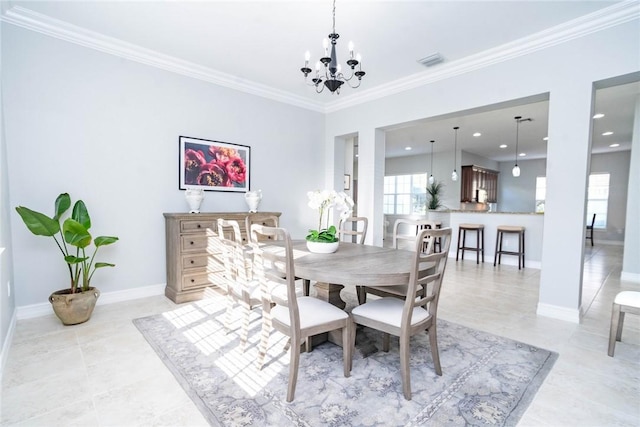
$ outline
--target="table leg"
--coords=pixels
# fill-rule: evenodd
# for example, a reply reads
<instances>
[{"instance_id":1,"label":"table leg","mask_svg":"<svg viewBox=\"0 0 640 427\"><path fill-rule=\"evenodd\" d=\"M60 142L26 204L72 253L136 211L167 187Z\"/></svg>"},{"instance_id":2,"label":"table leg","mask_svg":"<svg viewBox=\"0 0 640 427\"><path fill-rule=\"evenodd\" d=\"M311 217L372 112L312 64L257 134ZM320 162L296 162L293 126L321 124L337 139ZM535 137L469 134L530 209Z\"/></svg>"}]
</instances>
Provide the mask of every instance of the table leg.
<instances>
[{"instance_id":1,"label":"table leg","mask_svg":"<svg viewBox=\"0 0 640 427\"><path fill-rule=\"evenodd\" d=\"M340 309L344 309L347 303L340 298L340 292L344 287L343 285L333 284L321 282L316 282L314 286L316 290L316 297L320 299L328 302L340 308Z\"/></svg>"}]
</instances>

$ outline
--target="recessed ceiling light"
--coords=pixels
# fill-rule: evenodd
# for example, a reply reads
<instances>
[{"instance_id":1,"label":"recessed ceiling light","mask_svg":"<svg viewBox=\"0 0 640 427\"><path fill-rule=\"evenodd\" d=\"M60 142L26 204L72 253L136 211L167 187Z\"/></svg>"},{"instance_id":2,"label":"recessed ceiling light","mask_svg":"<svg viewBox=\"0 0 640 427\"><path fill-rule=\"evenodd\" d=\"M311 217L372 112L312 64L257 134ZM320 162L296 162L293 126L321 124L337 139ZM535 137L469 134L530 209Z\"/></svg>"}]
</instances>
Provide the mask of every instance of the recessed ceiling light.
<instances>
[{"instance_id":1,"label":"recessed ceiling light","mask_svg":"<svg viewBox=\"0 0 640 427\"><path fill-rule=\"evenodd\" d=\"M544 137L543 139L544 141L548 141L549 138L548 137Z\"/></svg>"},{"instance_id":2,"label":"recessed ceiling light","mask_svg":"<svg viewBox=\"0 0 640 427\"><path fill-rule=\"evenodd\" d=\"M610 144L609 147L616 148L614 147L618 147L621 145L618 143L612 143L614 144Z\"/></svg>"},{"instance_id":3,"label":"recessed ceiling light","mask_svg":"<svg viewBox=\"0 0 640 427\"><path fill-rule=\"evenodd\" d=\"M598 113L594 115L593 118L593 119L597 119L601 118L605 116L606 115L602 113Z\"/></svg>"},{"instance_id":4,"label":"recessed ceiling light","mask_svg":"<svg viewBox=\"0 0 640 427\"><path fill-rule=\"evenodd\" d=\"M521 157L525 157L526 155L526 153L522 152L523 153L519 153L520 158Z\"/></svg>"},{"instance_id":5,"label":"recessed ceiling light","mask_svg":"<svg viewBox=\"0 0 640 427\"><path fill-rule=\"evenodd\" d=\"M472 135L475 137L480 137L482 134L480 132L476 132Z\"/></svg>"},{"instance_id":6,"label":"recessed ceiling light","mask_svg":"<svg viewBox=\"0 0 640 427\"><path fill-rule=\"evenodd\" d=\"M613 134L613 132L612 131L608 131L603 133L602 132L602 136L609 136Z\"/></svg>"},{"instance_id":7,"label":"recessed ceiling light","mask_svg":"<svg viewBox=\"0 0 640 427\"><path fill-rule=\"evenodd\" d=\"M507 146L506 144L502 144L498 147L503 149L508 147Z\"/></svg>"},{"instance_id":8,"label":"recessed ceiling light","mask_svg":"<svg viewBox=\"0 0 640 427\"><path fill-rule=\"evenodd\" d=\"M412 150L412 147L410 146L408 146L404 148L406 149L404 150L408 151Z\"/></svg>"}]
</instances>

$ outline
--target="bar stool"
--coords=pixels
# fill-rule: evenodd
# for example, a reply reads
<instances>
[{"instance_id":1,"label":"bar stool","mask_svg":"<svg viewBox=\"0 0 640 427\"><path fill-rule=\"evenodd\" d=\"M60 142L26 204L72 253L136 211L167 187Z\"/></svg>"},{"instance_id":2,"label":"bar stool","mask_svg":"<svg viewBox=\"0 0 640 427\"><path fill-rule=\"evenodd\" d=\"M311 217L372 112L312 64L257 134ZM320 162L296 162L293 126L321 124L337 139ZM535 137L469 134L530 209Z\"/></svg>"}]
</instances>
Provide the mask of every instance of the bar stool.
<instances>
[{"instance_id":1,"label":"bar stool","mask_svg":"<svg viewBox=\"0 0 640 427\"><path fill-rule=\"evenodd\" d=\"M496 260L499 265L501 262L501 254L514 255L518 255L518 268L520 269L525 267L525 227L519 226L500 225L497 228L496 242L494 260L494 266L496 266ZM518 234L518 251L506 251L502 249L503 234L510 233Z\"/></svg>"},{"instance_id":2,"label":"bar stool","mask_svg":"<svg viewBox=\"0 0 640 427\"><path fill-rule=\"evenodd\" d=\"M464 256L465 250L476 251L476 258L477 264L479 264L480 254L482 255L482 262L484 262L484 224L463 224L459 224L458 241L456 256L456 261L458 261L458 256L461 249L462 251L462 258L464 261ZM476 247L469 247L465 245L466 239L466 231L476 231Z\"/></svg>"}]
</instances>

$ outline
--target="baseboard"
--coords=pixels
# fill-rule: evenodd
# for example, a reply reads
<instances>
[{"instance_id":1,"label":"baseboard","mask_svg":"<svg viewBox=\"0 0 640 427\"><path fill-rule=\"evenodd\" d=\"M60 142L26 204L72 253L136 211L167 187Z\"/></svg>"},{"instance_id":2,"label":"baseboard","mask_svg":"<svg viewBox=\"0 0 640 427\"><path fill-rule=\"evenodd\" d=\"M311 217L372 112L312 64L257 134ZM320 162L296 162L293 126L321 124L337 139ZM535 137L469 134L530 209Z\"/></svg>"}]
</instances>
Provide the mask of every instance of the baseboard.
<instances>
[{"instance_id":1,"label":"baseboard","mask_svg":"<svg viewBox=\"0 0 640 427\"><path fill-rule=\"evenodd\" d=\"M640 283L640 274L636 273L625 272L623 271L620 278L623 281L633 282L636 283Z\"/></svg>"},{"instance_id":2,"label":"baseboard","mask_svg":"<svg viewBox=\"0 0 640 427\"><path fill-rule=\"evenodd\" d=\"M518 266L518 258L515 256L503 256L500 265ZM525 259L525 265L527 269L531 268L540 270L542 265L540 261L536 261ZM470 252L466 254L465 261L470 262L471 260L474 264L476 260L476 256L475 252ZM489 254L485 253L485 264L489 263L492 267L493 262L494 254ZM455 262L456 254L455 247L453 251L450 250L448 258L453 259L449 261ZM496 264L496 269L498 266Z\"/></svg>"},{"instance_id":3,"label":"baseboard","mask_svg":"<svg viewBox=\"0 0 640 427\"><path fill-rule=\"evenodd\" d=\"M16 311L14 310L5 339L3 343L1 352L0 353L0 385L2 382L3 374L6 363L8 359L9 350L11 345L15 329L16 323Z\"/></svg>"},{"instance_id":4,"label":"baseboard","mask_svg":"<svg viewBox=\"0 0 640 427\"><path fill-rule=\"evenodd\" d=\"M164 295L165 284L152 285L125 290L108 292L102 292L97 302L97 306L137 299L151 296ZM19 320L45 316L53 313L50 302L17 307L15 317Z\"/></svg>"},{"instance_id":5,"label":"baseboard","mask_svg":"<svg viewBox=\"0 0 640 427\"><path fill-rule=\"evenodd\" d=\"M578 324L580 323L580 309L572 309L564 307L552 305L548 304L538 303L537 310L537 315L556 319Z\"/></svg>"}]
</instances>

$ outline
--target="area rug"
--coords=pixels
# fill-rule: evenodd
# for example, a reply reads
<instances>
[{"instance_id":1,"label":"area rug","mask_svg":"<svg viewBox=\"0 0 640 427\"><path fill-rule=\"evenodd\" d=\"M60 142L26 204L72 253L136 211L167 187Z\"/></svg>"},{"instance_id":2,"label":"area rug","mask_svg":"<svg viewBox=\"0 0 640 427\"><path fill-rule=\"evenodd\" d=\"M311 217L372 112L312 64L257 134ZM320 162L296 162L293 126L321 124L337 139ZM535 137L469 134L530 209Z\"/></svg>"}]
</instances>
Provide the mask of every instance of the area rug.
<instances>
[{"instance_id":1,"label":"area rug","mask_svg":"<svg viewBox=\"0 0 640 427\"><path fill-rule=\"evenodd\" d=\"M373 346L381 347L382 334L368 328L359 328L351 376L343 377L342 348L328 342L318 345L311 353L302 353L294 402L286 403L289 354L285 351L286 337L275 332L271 333L269 353L262 371L255 368L260 329L260 310L255 310L251 317L249 342L244 352L240 347L238 336L241 320L235 313L230 333L224 331L225 302L222 297L215 297L185 305L172 311L134 320L137 327L177 379L212 426L385 426L509 426L516 425L556 360L556 353L459 325L442 319L438 319L438 337L443 376L435 375L427 334L416 336L411 340L411 375L412 401L403 398L397 339L393 341L389 352L371 350Z\"/></svg>"}]
</instances>

